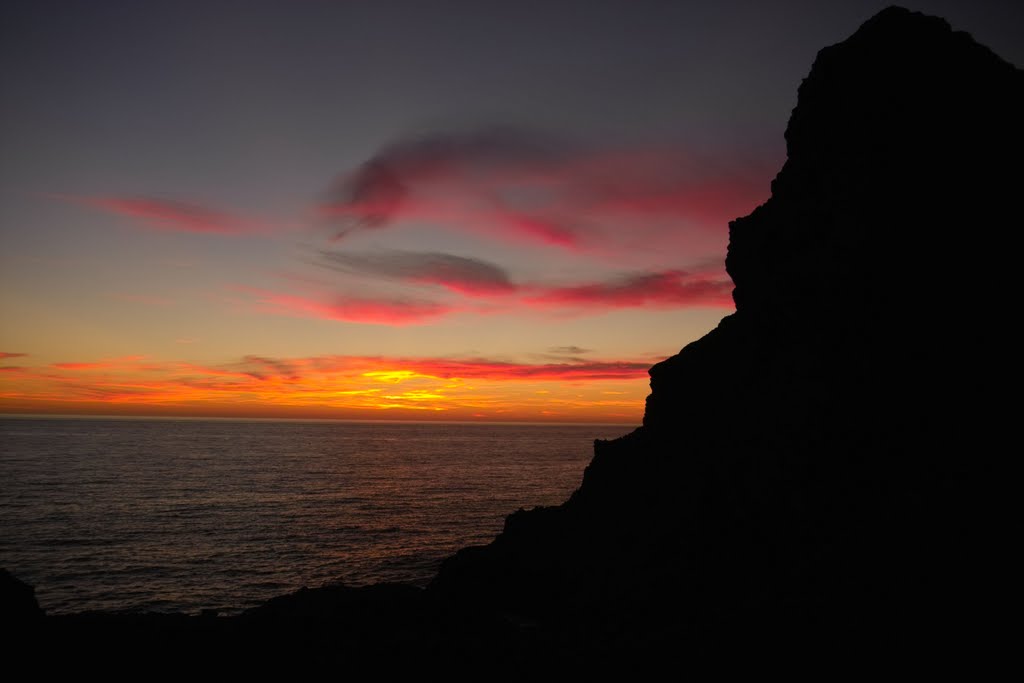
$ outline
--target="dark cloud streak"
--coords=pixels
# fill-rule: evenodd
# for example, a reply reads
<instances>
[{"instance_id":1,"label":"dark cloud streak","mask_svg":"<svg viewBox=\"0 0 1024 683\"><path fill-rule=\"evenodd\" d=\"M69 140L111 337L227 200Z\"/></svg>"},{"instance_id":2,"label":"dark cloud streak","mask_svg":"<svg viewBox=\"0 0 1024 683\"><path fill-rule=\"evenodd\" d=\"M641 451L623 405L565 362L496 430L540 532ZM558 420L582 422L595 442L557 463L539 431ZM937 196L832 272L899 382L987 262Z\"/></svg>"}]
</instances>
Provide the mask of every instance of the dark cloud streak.
<instances>
[{"instance_id":1,"label":"dark cloud streak","mask_svg":"<svg viewBox=\"0 0 1024 683\"><path fill-rule=\"evenodd\" d=\"M321 252L324 265L340 271L419 283L439 285L459 293L469 295L498 295L512 292L516 289L505 270L494 264L483 260L435 252L380 251L367 253L348 253L326 250Z\"/></svg>"},{"instance_id":2,"label":"dark cloud streak","mask_svg":"<svg viewBox=\"0 0 1024 683\"><path fill-rule=\"evenodd\" d=\"M731 167L703 163L697 155L669 145L618 147L574 143L537 132L496 128L458 133L426 135L388 145L340 181L321 208L336 225L336 238L402 221L417 221L488 234L493 237L553 245L569 250L584 251L629 244L640 230L649 233L716 228L724 232L728 220L753 208L768 192L769 170L751 162L730 161Z\"/></svg>"}]
</instances>

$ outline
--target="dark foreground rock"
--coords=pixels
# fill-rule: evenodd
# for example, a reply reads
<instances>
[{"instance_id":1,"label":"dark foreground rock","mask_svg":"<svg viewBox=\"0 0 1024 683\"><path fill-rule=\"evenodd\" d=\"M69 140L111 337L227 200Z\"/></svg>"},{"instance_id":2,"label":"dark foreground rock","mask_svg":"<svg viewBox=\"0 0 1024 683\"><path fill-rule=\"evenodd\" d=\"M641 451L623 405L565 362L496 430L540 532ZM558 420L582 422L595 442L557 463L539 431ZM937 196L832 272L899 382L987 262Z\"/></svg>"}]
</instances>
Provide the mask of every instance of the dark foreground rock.
<instances>
[{"instance_id":1,"label":"dark foreground rock","mask_svg":"<svg viewBox=\"0 0 1024 683\"><path fill-rule=\"evenodd\" d=\"M0 623L5 625L36 621L42 619L45 615L44 611L39 607L33 587L21 581L5 569L0 569Z\"/></svg>"},{"instance_id":2,"label":"dark foreground rock","mask_svg":"<svg viewBox=\"0 0 1024 683\"><path fill-rule=\"evenodd\" d=\"M1017 347L1008 322L1016 257L1007 253L1000 234L1019 221L1024 143L1024 73L939 19L891 7L868 21L849 40L821 51L804 83L786 133L788 159L772 185L770 201L731 224L727 268L734 281L737 312L679 354L653 367L643 427L622 439L599 443L580 489L561 507L512 515L501 537L485 548L467 548L446 562L430 589L453 599L487 604L543 620L568 619L628 628L631 636L748 629L762 637L796 631L902 642L965 637L992 604L981 594L994 577L993 532L999 523L984 484L1012 436L1002 390Z\"/></svg>"},{"instance_id":3,"label":"dark foreground rock","mask_svg":"<svg viewBox=\"0 0 1024 683\"><path fill-rule=\"evenodd\" d=\"M653 368L644 426L618 440L598 443L580 489L564 505L514 514L490 546L464 549L448 560L426 591L405 587L329 588L293 593L237 618L91 615L47 619L37 634L66 643L86 633L152 651L257 651L266 659L294 651L319 662L360 658L386 666L457 662L481 666L482 678L533 678L531 665L543 660L584 667L614 656L630 662L670 657L711 644L743 652L753 644L821 644L965 646L994 622L987 615L1001 600L996 548L1005 547L992 482L1014 418L1002 399L1018 343L1011 319L1015 257L1005 237L1019 224L1024 74L939 19L892 8L875 16L846 41L821 51L803 85L787 131L788 161L774 181L771 200L731 225L727 268L734 281L737 310L709 334Z\"/></svg>"}]
</instances>

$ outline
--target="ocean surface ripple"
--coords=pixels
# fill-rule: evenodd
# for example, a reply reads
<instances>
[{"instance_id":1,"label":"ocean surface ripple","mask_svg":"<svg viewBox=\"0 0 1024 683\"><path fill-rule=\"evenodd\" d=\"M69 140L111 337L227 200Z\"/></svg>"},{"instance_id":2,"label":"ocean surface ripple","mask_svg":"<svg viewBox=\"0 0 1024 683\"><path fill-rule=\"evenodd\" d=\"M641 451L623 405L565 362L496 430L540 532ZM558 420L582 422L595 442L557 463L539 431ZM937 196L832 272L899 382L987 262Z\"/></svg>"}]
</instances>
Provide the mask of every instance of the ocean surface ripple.
<instances>
[{"instance_id":1,"label":"ocean surface ripple","mask_svg":"<svg viewBox=\"0 0 1024 683\"><path fill-rule=\"evenodd\" d=\"M561 503L578 487L595 438L613 438L629 430L617 425L565 425L390 423L319 421L3 418L0 423L0 565L35 587L41 606L51 614L95 610L178 611L194 613L207 608L233 613L279 594L338 581L354 586L390 580L425 585L444 558L463 546L486 543L501 530L504 517L519 508Z\"/></svg>"}]
</instances>

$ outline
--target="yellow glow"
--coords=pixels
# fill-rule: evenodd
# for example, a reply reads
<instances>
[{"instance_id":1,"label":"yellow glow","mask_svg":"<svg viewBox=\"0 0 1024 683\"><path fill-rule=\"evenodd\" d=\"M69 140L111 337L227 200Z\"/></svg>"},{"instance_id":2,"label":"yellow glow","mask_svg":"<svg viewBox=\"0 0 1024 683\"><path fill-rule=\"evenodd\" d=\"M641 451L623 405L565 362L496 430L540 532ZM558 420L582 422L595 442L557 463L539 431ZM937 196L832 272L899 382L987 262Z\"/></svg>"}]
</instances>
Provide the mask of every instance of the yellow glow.
<instances>
[{"instance_id":1,"label":"yellow glow","mask_svg":"<svg viewBox=\"0 0 1024 683\"><path fill-rule=\"evenodd\" d=\"M423 375L413 371L407 370L381 370L362 373L363 377L375 379L381 381L395 383L414 378L424 378L437 379L429 375Z\"/></svg>"},{"instance_id":2,"label":"yellow glow","mask_svg":"<svg viewBox=\"0 0 1024 683\"><path fill-rule=\"evenodd\" d=\"M259 359L209 367L129 357L93 363L10 368L0 374L0 412L21 412L294 417L333 417L349 419L372 419L386 415L390 419L421 419L426 414L452 420L504 420L639 423L649 385L643 371L561 377L562 365L551 369L500 363L421 360L396 362L362 357L291 359L261 364ZM473 377L440 377L458 372ZM441 368L437 374L431 374L431 367ZM413 367L395 367L399 362Z\"/></svg>"}]
</instances>

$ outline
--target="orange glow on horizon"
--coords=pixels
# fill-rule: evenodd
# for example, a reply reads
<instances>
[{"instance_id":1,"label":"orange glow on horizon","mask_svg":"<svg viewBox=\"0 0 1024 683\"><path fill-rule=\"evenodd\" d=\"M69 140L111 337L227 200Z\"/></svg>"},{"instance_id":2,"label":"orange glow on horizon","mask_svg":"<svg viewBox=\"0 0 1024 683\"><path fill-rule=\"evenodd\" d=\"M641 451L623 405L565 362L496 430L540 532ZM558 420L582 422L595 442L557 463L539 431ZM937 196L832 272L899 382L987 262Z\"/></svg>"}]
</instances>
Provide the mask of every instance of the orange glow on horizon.
<instances>
[{"instance_id":1,"label":"orange glow on horizon","mask_svg":"<svg viewBox=\"0 0 1024 683\"><path fill-rule=\"evenodd\" d=\"M561 363L531 364L472 359L396 359L332 356L278 360L247 355L241 362L212 367L182 362L156 362L135 357L107 360L54 363L44 367L8 366L0 376L0 412L17 413L143 415L367 419L413 419L639 423L647 392L647 361L570 361Z\"/></svg>"}]
</instances>

